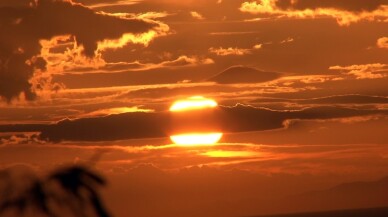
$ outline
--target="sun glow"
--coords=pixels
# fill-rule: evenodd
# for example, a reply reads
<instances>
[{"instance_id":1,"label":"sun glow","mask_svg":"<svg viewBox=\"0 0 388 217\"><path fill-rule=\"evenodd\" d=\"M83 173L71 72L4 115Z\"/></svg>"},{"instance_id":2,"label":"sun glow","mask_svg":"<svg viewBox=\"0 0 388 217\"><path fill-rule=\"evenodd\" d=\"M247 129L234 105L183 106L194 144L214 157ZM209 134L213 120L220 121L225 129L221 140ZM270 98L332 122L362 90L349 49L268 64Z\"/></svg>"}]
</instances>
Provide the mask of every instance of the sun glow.
<instances>
[{"instance_id":1,"label":"sun glow","mask_svg":"<svg viewBox=\"0 0 388 217\"><path fill-rule=\"evenodd\" d=\"M211 99L208 99L201 96L196 96L183 100L179 100L173 103L169 110L172 112L177 112L182 111L193 110L209 108L213 108L217 106L218 105L217 102Z\"/></svg>"},{"instance_id":2,"label":"sun glow","mask_svg":"<svg viewBox=\"0 0 388 217\"><path fill-rule=\"evenodd\" d=\"M221 138L223 134L219 132L216 132L212 133L194 133L188 134L174 135L170 137L173 142L178 145L187 146L206 145L213 145L217 143Z\"/></svg>"},{"instance_id":3,"label":"sun glow","mask_svg":"<svg viewBox=\"0 0 388 217\"><path fill-rule=\"evenodd\" d=\"M208 115L193 116L189 113L192 111L199 110L206 110L214 108L218 106L217 102L215 100L206 98L201 96L194 96L183 100L179 100L173 103L170 108L170 112L174 113L178 113L174 120L176 125L180 126L177 130L182 130L181 127L185 127L190 126L185 130L188 132L182 132L178 134L170 136L170 140L177 145L186 146L210 145L214 145L220 140L223 135L222 133L215 129L211 129L207 131L203 131L202 127L195 124L199 122L204 124L208 126L212 123Z\"/></svg>"}]
</instances>

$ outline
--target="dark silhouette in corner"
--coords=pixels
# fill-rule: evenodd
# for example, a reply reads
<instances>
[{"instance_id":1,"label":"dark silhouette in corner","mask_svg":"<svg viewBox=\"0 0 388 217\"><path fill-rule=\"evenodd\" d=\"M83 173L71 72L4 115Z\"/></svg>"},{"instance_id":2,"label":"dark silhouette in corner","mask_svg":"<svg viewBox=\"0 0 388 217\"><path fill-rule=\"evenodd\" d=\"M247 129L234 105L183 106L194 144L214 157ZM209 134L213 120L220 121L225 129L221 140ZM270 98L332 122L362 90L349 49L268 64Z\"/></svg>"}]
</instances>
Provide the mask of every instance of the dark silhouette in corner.
<instances>
[{"instance_id":1,"label":"dark silhouette in corner","mask_svg":"<svg viewBox=\"0 0 388 217\"><path fill-rule=\"evenodd\" d=\"M110 215L105 208L98 192L98 188L107 184L104 179L86 167L80 166L71 166L69 167L61 168L42 178L38 177L32 173L25 172L19 173L13 169L8 169L0 172L0 216L39 216L58 217L62 216L87 217L91 216L102 217L109 217Z\"/></svg>"}]
</instances>

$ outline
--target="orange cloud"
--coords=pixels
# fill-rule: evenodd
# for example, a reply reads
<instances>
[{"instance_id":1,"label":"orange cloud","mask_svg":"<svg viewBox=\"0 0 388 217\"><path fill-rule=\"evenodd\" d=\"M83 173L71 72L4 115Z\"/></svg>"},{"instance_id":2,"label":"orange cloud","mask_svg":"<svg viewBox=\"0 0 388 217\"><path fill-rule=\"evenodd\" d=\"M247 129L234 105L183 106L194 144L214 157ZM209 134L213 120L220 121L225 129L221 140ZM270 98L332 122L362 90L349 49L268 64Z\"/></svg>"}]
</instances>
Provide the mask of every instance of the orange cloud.
<instances>
[{"instance_id":1,"label":"orange cloud","mask_svg":"<svg viewBox=\"0 0 388 217\"><path fill-rule=\"evenodd\" d=\"M112 49L118 49L130 44L141 44L146 46L157 37L168 34L169 26L163 23L151 20L148 18L167 16L163 13L152 13L140 14L140 18L132 17L136 15L120 14L109 14L101 12L99 14L106 16L117 17L124 20L131 20L135 19L142 20L149 23L154 23L155 27L143 33L124 33L120 38L114 39L106 39L97 42L97 48L94 52L94 56L89 56L85 55L85 46L77 42L77 38L69 34L54 36L50 39L43 39L39 40L41 48L39 57L44 59L46 63L46 70L35 70L34 76L29 81L32 86L32 90L41 97L49 97L51 94L45 90L54 90L63 89L64 85L53 83L51 82L53 74L63 74L69 71L83 69L87 68L92 69L97 69L105 67L108 63L102 58L102 53L107 50Z\"/></svg>"},{"instance_id":2,"label":"orange cloud","mask_svg":"<svg viewBox=\"0 0 388 217\"><path fill-rule=\"evenodd\" d=\"M211 47L210 49L209 47L209 52L212 53L213 53L219 56L237 55L240 56L244 55L249 54L251 53L251 49L235 48L231 47L227 48L222 48L224 47L217 48Z\"/></svg>"},{"instance_id":3,"label":"orange cloud","mask_svg":"<svg viewBox=\"0 0 388 217\"><path fill-rule=\"evenodd\" d=\"M134 17L136 17L140 19L149 19L153 20L155 19L162 18L172 15L166 12L155 12L151 11L151 12L142 13L134 15Z\"/></svg>"},{"instance_id":4,"label":"orange cloud","mask_svg":"<svg viewBox=\"0 0 388 217\"><path fill-rule=\"evenodd\" d=\"M294 39L290 37L288 37L288 38L281 41L279 42L282 44L286 43L290 43L294 41Z\"/></svg>"},{"instance_id":5,"label":"orange cloud","mask_svg":"<svg viewBox=\"0 0 388 217\"><path fill-rule=\"evenodd\" d=\"M263 45L261 44L257 44L253 46L253 49L261 49Z\"/></svg>"},{"instance_id":6,"label":"orange cloud","mask_svg":"<svg viewBox=\"0 0 388 217\"><path fill-rule=\"evenodd\" d=\"M147 32L138 34L128 33L123 34L120 39L106 39L102 41L98 42L98 47L97 52L99 52L110 49L115 49L122 48L127 45L131 43L134 44L143 44L144 46L148 46L148 45L151 41L157 37L167 35L167 34L169 30L169 26L163 23L158 22L159 26L159 27L152 29Z\"/></svg>"},{"instance_id":7,"label":"orange cloud","mask_svg":"<svg viewBox=\"0 0 388 217\"><path fill-rule=\"evenodd\" d=\"M145 71L154 69L165 68L193 67L194 66L213 64L215 63L213 59L209 58L202 57L196 56L190 56L182 55L175 59L169 60L157 63L143 63L139 61L131 62L127 62L107 63L103 66L97 69L91 68L87 66L76 68L61 73L63 74L67 73L72 74L99 73L113 73L133 71Z\"/></svg>"},{"instance_id":8,"label":"orange cloud","mask_svg":"<svg viewBox=\"0 0 388 217\"><path fill-rule=\"evenodd\" d=\"M388 37L382 37L378 39L376 45L377 43L377 47L380 48L388 49Z\"/></svg>"},{"instance_id":9,"label":"orange cloud","mask_svg":"<svg viewBox=\"0 0 388 217\"><path fill-rule=\"evenodd\" d=\"M204 20L205 19L202 14L199 13L195 11L191 11L190 14L193 18L200 20Z\"/></svg>"},{"instance_id":10,"label":"orange cloud","mask_svg":"<svg viewBox=\"0 0 388 217\"><path fill-rule=\"evenodd\" d=\"M79 45L74 37L70 35L63 35L61 36L55 36L48 40L44 39L40 40L41 49L40 56L46 60L47 66L47 71L51 74L60 74L67 70L79 67L85 67L98 68L103 66L107 63L101 58L101 55L96 53L96 56L92 57L88 57L84 55L84 45Z\"/></svg>"},{"instance_id":11,"label":"orange cloud","mask_svg":"<svg viewBox=\"0 0 388 217\"><path fill-rule=\"evenodd\" d=\"M222 36L237 35L243 35L256 34L259 32L253 31L232 31L230 32L213 32L209 33L209 35L216 36Z\"/></svg>"},{"instance_id":12,"label":"orange cloud","mask_svg":"<svg viewBox=\"0 0 388 217\"><path fill-rule=\"evenodd\" d=\"M124 6L137 4L139 2L136 0L121 0L113 2L108 2L98 3L87 5L90 8L100 8L116 6Z\"/></svg>"},{"instance_id":13,"label":"orange cloud","mask_svg":"<svg viewBox=\"0 0 388 217\"><path fill-rule=\"evenodd\" d=\"M333 66L328 69L333 70L339 70L344 71L345 74L355 76L357 80L358 79L371 79L382 78L387 77L388 64L375 63L373 64L358 65L344 66Z\"/></svg>"},{"instance_id":14,"label":"orange cloud","mask_svg":"<svg viewBox=\"0 0 388 217\"><path fill-rule=\"evenodd\" d=\"M143 109L139 107L136 106L132 107L122 107L103 109L87 113L76 117L78 118L97 117L102 116L106 116L116 114L128 113L139 112L154 112L154 110L150 109Z\"/></svg>"},{"instance_id":15,"label":"orange cloud","mask_svg":"<svg viewBox=\"0 0 388 217\"><path fill-rule=\"evenodd\" d=\"M138 61L137 61L130 63L120 62L122 63L109 63L101 70L105 70L108 73L126 71L144 71L153 69L164 68L187 67L202 65L214 64L214 60L210 58L204 58L197 56L190 56L182 55L175 59L171 60L164 61L159 63L142 63ZM98 73L104 72L102 71L95 71ZM114 68L118 68L116 70L112 69Z\"/></svg>"},{"instance_id":16,"label":"orange cloud","mask_svg":"<svg viewBox=\"0 0 388 217\"><path fill-rule=\"evenodd\" d=\"M4 54L0 56L0 76L3 76L0 80L0 97L8 101L19 98L30 100L35 99L38 91L48 87L55 90L59 86L52 85L50 73L45 73L49 69L56 69L65 68L73 63L80 64L96 65L103 64L100 58L101 52L108 49L114 49L122 47L129 43L143 44L147 45L154 38L168 31L168 26L160 22L144 19L127 18L123 15L117 14L97 13L88 8L70 1L38 0L29 5L5 7L0 7L0 11L10 11L0 18L1 24L0 37ZM55 55L51 55L51 49L56 49ZM64 17L72 17L72 19L64 19ZM14 15L18 15L15 21Z\"/></svg>"},{"instance_id":17,"label":"orange cloud","mask_svg":"<svg viewBox=\"0 0 388 217\"><path fill-rule=\"evenodd\" d=\"M388 5L381 5L373 10L369 11L365 10L361 11L350 11L342 9L338 9L334 7L330 7L298 8L282 8L277 4L280 3L276 0L257 0L259 1L245 2L241 4L240 11L249 13L254 14L265 14L274 15L279 18L283 17L292 18L307 18L330 17L336 19L338 24L341 26L347 26L353 23L358 22L362 20L375 21L387 22L388 16ZM298 3L298 1L291 1L291 5Z\"/></svg>"}]
</instances>

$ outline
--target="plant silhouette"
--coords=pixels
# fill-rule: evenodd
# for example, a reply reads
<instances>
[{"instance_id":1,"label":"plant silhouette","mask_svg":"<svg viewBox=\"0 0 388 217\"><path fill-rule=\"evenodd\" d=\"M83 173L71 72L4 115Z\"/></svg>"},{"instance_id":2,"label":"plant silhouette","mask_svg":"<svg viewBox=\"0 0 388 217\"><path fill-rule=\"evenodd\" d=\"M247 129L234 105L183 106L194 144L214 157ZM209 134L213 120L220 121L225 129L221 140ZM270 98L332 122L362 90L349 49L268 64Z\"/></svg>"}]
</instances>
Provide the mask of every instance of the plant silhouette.
<instances>
[{"instance_id":1,"label":"plant silhouette","mask_svg":"<svg viewBox=\"0 0 388 217\"><path fill-rule=\"evenodd\" d=\"M77 217L110 217L102 202L98 189L106 184L104 179L86 167L80 166L72 166L59 169L45 177L41 178L32 173L25 173L19 174L12 169L8 169L0 172L0 216L25 216L60 217L64 216L68 217L72 216Z\"/></svg>"}]
</instances>

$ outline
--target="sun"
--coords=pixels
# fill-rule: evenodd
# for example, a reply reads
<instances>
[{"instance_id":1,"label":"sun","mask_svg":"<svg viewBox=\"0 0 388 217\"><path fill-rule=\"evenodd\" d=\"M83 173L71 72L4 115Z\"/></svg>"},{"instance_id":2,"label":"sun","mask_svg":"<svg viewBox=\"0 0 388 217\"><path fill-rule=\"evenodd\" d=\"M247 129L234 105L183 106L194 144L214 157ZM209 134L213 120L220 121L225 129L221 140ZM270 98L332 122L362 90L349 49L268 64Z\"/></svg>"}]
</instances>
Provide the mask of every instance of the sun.
<instances>
[{"instance_id":1,"label":"sun","mask_svg":"<svg viewBox=\"0 0 388 217\"><path fill-rule=\"evenodd\" d=\"M212 99L208 99L202 96L192 96L194 97L190 97L184 100L179 100L173 103L169 110L172 112L176 112L183 111L192 110L209 108L213 108L217 106L218 105L217 102Z\"/></svg>"},{"instance_id":2,"label":"sun","mask_svg":"<svg viewBox=\"0 0 388 217\"><path fill-rule=\"evenodd\" d=\"M187 146L206 145L213 145L217 143L221 138L223 134L218 132L212 132L208 133L193 133L176 135L170 136L170 138L175 144L183 146Z\"/></svg>"},{"instance_id":3,"label":"sun","mask_svg":"<svg viewBox=\"0 0 388 217\"><path fill-rule=\"evenodd\" d=\"M186 146L209 145L213 145L220 141L224 133L211 131L209 132L203 132L197 133L202 129L194 129L190 132L186 132L176 135L169 136L172 142L177 145ZM205 110L212 109L218 106L217 102L215 100L206 98L202 96L194 96L183 100L179 100L173 103L169 110L173 113L179 113L185 115L190 115L190 111L199 110ZM203 121L204 125L208 121L206 117L196 117L196 121ZM182 123L189 125L192 123Z\"/></svg>"}]
</instances>

